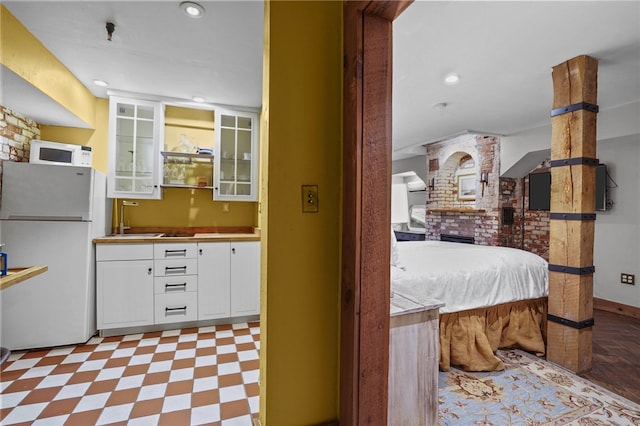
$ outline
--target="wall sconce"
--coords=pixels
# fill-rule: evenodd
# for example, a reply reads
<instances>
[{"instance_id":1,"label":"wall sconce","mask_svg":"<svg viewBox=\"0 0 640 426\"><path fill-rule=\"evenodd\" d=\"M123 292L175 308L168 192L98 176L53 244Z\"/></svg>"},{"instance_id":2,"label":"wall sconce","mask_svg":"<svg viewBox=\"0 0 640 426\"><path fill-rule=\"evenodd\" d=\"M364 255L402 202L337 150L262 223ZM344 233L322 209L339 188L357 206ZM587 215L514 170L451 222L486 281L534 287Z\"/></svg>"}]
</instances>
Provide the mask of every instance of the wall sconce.
<instances>
[{"instance_id":1,"label":"wall sconce","mask_svg":"<svg viewBox=\"0 0 640 426\"><path fill-rule=\"evenodd\" d=\"M436 178L432 177L429 182L428 187L429 190L432 191L435 189L435 179Z\"/></svg>"},{"instance_id":2,"label":"wall sconce","mask_svg":"<svg viewBox=\"0 0 640 426\"><path fill-rule=\"evenodd\" d=\"M482 186L481 193L482 197L484 195L484 191L485 185L488 186L489 180L488 176L488 172L481 172L480 177L480 181Z\"/></svg>"}]
</instances>

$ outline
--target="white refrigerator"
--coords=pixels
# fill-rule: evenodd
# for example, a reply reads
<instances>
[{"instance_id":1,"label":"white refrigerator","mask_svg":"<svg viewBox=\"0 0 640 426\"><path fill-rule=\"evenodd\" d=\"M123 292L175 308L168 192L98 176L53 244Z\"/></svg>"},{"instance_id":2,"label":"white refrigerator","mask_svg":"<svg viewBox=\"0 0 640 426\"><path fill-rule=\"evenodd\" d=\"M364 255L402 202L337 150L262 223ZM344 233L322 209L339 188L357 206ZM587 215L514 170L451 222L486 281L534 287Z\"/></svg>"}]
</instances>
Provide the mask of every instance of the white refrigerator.
<instances>
[{"instance_id":1,"label":"white refrigerator","mask_svg":"<svg viewBox=\"0 0 640 426\"><path fill-rule=\"evenodd\" d=\"M89 167L46 165L4 161L3 165L2 196L0 207L0 239L8 256L8 267L48 266L47 272L0 291L0 346L15 350L83 343L96 333L95 304L95 251L91 240L109 233L111 222L111 203L107 203L105 175Z\"/></svg>"}]
</instances>

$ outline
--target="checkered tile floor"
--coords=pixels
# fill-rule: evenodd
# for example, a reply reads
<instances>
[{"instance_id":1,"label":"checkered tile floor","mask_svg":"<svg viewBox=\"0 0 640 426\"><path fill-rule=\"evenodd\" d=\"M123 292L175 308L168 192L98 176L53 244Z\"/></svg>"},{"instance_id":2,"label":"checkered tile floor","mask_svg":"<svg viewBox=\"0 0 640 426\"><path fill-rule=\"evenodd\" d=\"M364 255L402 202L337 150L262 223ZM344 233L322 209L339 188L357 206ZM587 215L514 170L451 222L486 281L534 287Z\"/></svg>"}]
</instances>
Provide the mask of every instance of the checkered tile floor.
<instances>
[{"instance_id":1,"label":"checkered tile floor","mask_svg":"<svg viewBox=\"0 0 640 426\"><path fill-rule=\"evenodd\" d=\"M96 425L117 424L140 425L216 425L251 426L252 415L258 412L259 336L259 323L253 322L103 338L94 338L84 345L14 353L2 366L0 373L0 425L24 424L37 425Z\"/></svg>"}]
</instances>

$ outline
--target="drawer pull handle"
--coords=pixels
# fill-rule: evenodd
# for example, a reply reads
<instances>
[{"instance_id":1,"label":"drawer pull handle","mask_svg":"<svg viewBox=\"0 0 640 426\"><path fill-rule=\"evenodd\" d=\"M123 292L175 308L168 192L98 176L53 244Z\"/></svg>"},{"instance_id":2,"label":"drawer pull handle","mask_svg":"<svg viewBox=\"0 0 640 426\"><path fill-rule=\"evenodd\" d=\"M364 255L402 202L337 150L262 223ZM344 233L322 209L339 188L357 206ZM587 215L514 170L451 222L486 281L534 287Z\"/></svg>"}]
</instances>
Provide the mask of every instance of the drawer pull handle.
<instances>
[{"instance_id":1,"label":"drawer pull handle","mask_svg":"<svg viewBox=\"0 0 640 426\"><path fill-rule=\"evenodd\" d=\"M187 269L187 266L181 266L177 267L165 267L165 273L176 273L181 272L186 273Z\"/></svg>"},{"instance_id":2,"label":"drawer pull handle","mask_svg":"<svg viewBox=\"0 0 640 426\"><path fill-rule=\"evenodd\" d=\"M165 307L165 312L167 313L179 311L182 311L186 313L187 307L186 305L182 307Z\"/></svg>"},{"instance_id":3,"label":"drawer pull handle","mask_svg":"<svg viewBox=\"0 0 640 426\"><path fill-rule=\"evenodd\" d=\"M186 291L187 282L184 283L180 283L172 284L169 283L165 284L165 289L168 290L174 290L178 288L178 287L182 287L182 289Z\"/></svg>"},{"instance_id":4,"label":"drawer pull handle","mask_svg":"<svg viewBox=\"0 0 640 426\"><path fill-rule=\"evenodd\" d=\"M165 250L165 256L177 256L179 255L186 256L187 250L188 249L182 249L178 250Z\"/></svg>"}]
</instances>

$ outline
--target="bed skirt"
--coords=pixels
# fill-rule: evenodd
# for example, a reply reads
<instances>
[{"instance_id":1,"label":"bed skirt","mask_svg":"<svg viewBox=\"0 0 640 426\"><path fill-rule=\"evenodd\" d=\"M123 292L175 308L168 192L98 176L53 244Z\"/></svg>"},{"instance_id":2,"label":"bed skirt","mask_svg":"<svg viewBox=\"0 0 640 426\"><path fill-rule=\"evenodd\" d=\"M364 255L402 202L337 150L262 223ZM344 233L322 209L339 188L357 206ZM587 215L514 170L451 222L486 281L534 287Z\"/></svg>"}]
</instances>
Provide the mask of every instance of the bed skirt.
<instances>
[{"instance_id":1,"label":"bed skirt","mask_svg":"<svg viewBox=\"0 0 640 426\"><path fill-rule=\"evenodd\" d=\"M504 369L504 363L494 355L498 348L509 349L518 348L541 356L545 355L547 298L543 298L514 302L491 307L444 314L440 314L440 370L447 371L453 366L469 371L496 371Z\"/></svg>"}]
</instances>

